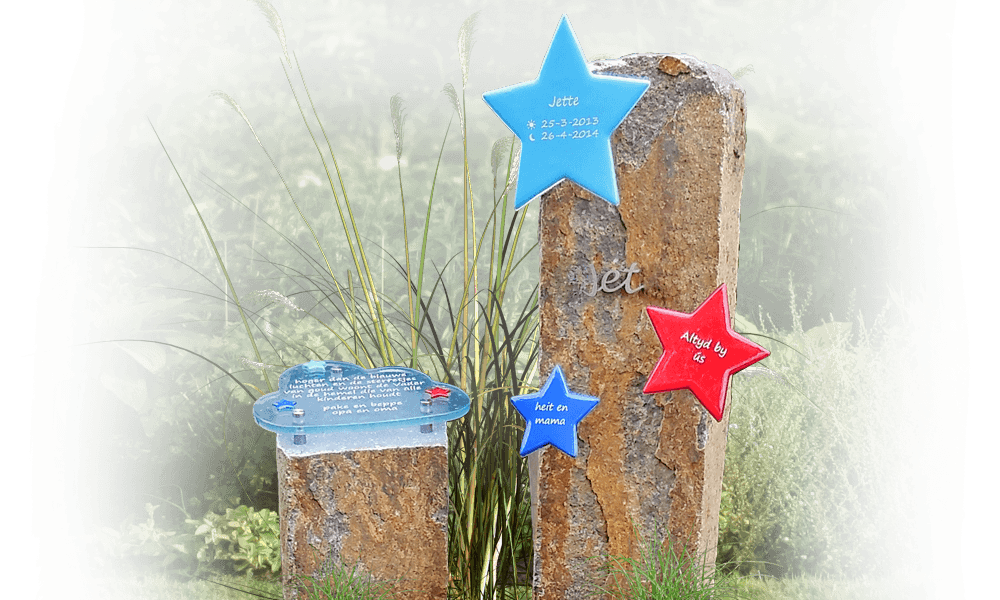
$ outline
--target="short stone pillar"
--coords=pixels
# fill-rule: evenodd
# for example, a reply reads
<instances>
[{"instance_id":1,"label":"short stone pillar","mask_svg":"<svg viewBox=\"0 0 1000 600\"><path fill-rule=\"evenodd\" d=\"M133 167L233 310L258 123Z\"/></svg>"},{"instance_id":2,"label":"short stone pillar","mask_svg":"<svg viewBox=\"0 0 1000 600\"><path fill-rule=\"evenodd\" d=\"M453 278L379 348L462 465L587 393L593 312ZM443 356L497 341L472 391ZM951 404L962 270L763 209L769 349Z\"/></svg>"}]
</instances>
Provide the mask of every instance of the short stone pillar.
<instances>
[{"instance_id":1,"label":"short stone pillar","mask_svg":"<svg viewBox=\"0 0 1000 600\"><path fill-rule=\"evenodd\" d=\"M315 586L322 590L334 568L391 587L390 596L402 600L438 600L446 597L449 581L447 524L449 511L447 422L468 413L470 399L460 388L433 381L425 374L403 367L365 369L353 364L334 361L313 361L287 369L281 376L278 391L258 398L252 410L257 424L276 433L281 555L285 600L304 600L303 588Z\"/></svg>"},{"instance_id":2,"label":"short stone pillar","mask_svg":"<svg viewBox=\"0 0 1000 600\"><path fill-rule=\"evenodd\" d=\"M735 311L740 199L744 166L745 126L744 94L728 72L685 55L643 54L595 63L594 74L636 76L650 80L651 86L611 137L620 201L617 207L566 179L542 195L540 218L540 361L543 375L561 364L570 389L600 398L600 403L579 426L579 453L575 459L550 446L531 454L536 600L574 600L585 597L594 582L593 557L611 555L639 557L635 531L647 539L668 536L685 544L688 551L711 563L715 560L728 413L717 424L688 390L648 395L642 389L663 351L644 309L652 305L691 313L721 284L727 284L731 311Z\"/></svg>"},{"instance_id":3,"label":"short stone pillar","mask_svg":"<svg viewBox=\"0 0 1000 600\"><path fill-rule=\"evenodd\" d=\"M411 600L438 600L446 597L449 580L447 534L449 504L447 438L444 427L437 428L431 433L422 433L415 426L406 441L397 440L396 444L407 446L384 449L365 449L366 443L350 444L358 449L350 449L343 444L328 444L334 451L306 454L279 434L277 455L280 531L285 600L301 599L297 577L303 575L318 578L333 564L356 567L359 574L395 584L395 598Z\"/></svg>"}]
</instances>

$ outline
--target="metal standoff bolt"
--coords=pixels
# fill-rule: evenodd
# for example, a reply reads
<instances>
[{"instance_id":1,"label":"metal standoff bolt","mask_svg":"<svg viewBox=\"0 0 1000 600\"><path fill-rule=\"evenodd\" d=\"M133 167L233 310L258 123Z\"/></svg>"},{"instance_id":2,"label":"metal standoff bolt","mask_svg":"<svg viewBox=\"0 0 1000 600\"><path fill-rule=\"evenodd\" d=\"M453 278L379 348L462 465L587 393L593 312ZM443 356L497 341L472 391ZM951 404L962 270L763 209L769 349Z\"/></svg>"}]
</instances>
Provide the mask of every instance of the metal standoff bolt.
<instances>
[{"instance_id":1,"label":"metal standoff bolt","mask_svg":"<svg viewBox=\"0 0 1000 600\"><path fill-rule=\"evenodd\" d=\"M301 432L302 428L301 426L305 420L306 411L300 408L292 409L292 422L299 426L298 431ZM294 444L301 445L306 443L306 434L296 432L292 437L292 443Z\"/></svg>"},{"instance_id":2,"label":"metal standoff bolt","mask_svg":"<svg viewBox=\"0 0 1000 600\"><path fill-rule=\"evenodd\" d=\"M421 413L426 414L431 413L431 406L433 402L433 398L427 396L420 400L421 408L420 406ZM433 433L433 424L422 424L420 427L420 433Z\"/></svg>"}]
</instances>

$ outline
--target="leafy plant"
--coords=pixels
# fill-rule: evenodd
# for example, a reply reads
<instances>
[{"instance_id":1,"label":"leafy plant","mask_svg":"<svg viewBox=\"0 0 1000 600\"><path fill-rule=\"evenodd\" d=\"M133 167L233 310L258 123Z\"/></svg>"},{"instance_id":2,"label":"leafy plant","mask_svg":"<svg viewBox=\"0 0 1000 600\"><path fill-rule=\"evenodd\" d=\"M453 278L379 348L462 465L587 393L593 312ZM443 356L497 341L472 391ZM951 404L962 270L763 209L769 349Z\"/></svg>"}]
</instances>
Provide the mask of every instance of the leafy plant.
<instances>
[{"instance_id":1,"label":"leafy plant","mask_svg":"<svg viewBox=\"0 0 1000 600\"><path fill-rule=\"evenodd\" d=\"M260 575L275 575L281 568L278 517L276 512L266 509L256 510L247 506L227 509L225 514L209 512L200 519L187 518L179 527L168 530L156 518L157 505L147 503L145 507L148 517L145 522L129 525L122 532L106 528L97 541L99 549L98 563L138 558L142 563L157 563L168 572L188 576L207 570Z\"/></svg>"},{"instance_id":2,"label":"leafy plant","mask_svg":"<svg viewBox=\"0 0 1000 600\"><path fill-rule=\"evenodd\" d=\"M194 534L203 541L194 553L200 564L217 565L221 562L228 562L236 572L262 572L277 573L281 567L278 514L268 509L255 510L247 506L227 509L225 515L210 512L200 520L187 520L188 525L195 527Z\"/></svg>"},{"instance_id":3,"label":"leafy plant","mask_svg":"<svg viewBox=\"0 0 1000 600\"><path fill-rule=\"evenodd\" d=\"M138 571L150 572L159 569L165 569L181 556L191 556L184 544L191 542L191 536L163 530L156 526L153 515L158 506L147 503L145 508L150 517L144 522L136 524L134 514L129 515L121 524L117 531L109 527L94 526L94 535L77 535L80 540L87 544L99 543L107 557L95 556L94 560L100 565L111 571L113 576ZM164 559L157 564L150 565L148 561L136 560L140 557L160 557Z\"/></svg>"},{"instance_id":4,"label":"leafy plant","mask_svg":"<svg viewBox=\"0 0 1000 600\"><path fill-rule=\"evenodd\" d=\"M869 574L887 567L891 557L884 547L905 548L891 524L907 494L896 486L903 462L890 409L899 404L898 370L905 361L906 349L913 346L904 336L905 329L889 330L880 318L869 328L859 319L856 323L830 322L803 331L800 306L796 306L792 292L793 331L781 335L783 343L775 342L776 330L759 331L747 322L740 324L749 335L756 335L773 351L765 367L753 367L734 379L718 546L719 560L738 565L741 572L761 572L776 576L813 573L834 576Z\"/></svg>"}]
</instances>

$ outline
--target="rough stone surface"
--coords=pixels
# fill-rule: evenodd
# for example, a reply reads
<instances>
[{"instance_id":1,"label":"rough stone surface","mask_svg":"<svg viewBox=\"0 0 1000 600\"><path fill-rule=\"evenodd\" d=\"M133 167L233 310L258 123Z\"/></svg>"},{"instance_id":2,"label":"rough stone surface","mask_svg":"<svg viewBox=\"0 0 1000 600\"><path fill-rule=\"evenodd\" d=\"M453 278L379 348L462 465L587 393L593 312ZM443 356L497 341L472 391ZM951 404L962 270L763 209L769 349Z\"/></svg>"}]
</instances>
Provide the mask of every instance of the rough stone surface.
<instances>
[{"instance_id":1,"label":"rough stone surface","mask_svg":"<svg viewBox=\"0 0 1000 600\"><path fill-rule=\"evenodd\" d=\"M397 598L408 600L438 600L446 597L448 582L447 535L448 499L447 450L444 445L384 450L363 450L290 457L278 447L280 533L285 600L304 598L295 584L295 575L320 576L326 563L339 562L381 580L397 582Z\"/></svg>"},{"instance_id":2,"label":"rough stone surface","mask_svg":"<svg viewBox=\"0 0 1000 600\"><path fill-rule=\"evenodd\" d=\"M740 198L744 165L745 113L744 94L727 72L688 56L647 54L596 63L596 73L640 76L652 81L648 91L612 137L621 202L618 208L565 180L542 196L540 223L541 257L540 281L541 365L543 374L561 364L571 390L600 397L600 404L579 426L580 450L576 460L549 446L537 452L531 460L535 555L535 597L546 600L586 598L596 571L589 557L609 554L638 557L637 534L675 539L714 563L729 405L721 424L712 419L688 390L646 396L640 391L663 350L644 310L649 304L691 313L723 281L728 285L731 309L735 311ZM639 268L630 287L644 287L632 295L625 291L585 293L591 266L600 280L611 268L623 273L635 262Z\"/></svg>"}]
</instances>

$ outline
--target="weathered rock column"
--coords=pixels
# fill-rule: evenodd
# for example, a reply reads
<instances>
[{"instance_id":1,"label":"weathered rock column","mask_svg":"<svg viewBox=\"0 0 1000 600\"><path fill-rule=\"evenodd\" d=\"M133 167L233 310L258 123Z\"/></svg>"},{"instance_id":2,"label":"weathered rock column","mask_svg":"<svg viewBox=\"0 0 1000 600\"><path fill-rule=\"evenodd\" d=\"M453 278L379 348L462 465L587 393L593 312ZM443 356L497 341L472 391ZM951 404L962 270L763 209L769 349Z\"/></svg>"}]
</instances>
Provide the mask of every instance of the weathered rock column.
<instances>
[{"instance_id":1,"label":"weathered rock column","mask_svg":"<svg viewBox=\"0 0 1000 600\"><path fill-rule=\"evenodd\" d=\"M298 589L297 576L321 577L331 563L357 567L359 573L396 584L395 598L407 600L439 600L446 597L449 578L447 546L448 495L447 438L443 424L430 433L421 433L416 426L409 437L398 433L394 441L402 446L388 449L340 449L330 452L308 454L296 449L288 435L278 435L277 461L284 595L286 600L306 598ZM326 448L348 444L364 448L363 434L323 434L339 441L319 441L318 445Z\"/></svg>"},{"instance_id":2,"label":"weathered rock column","mask_svg":"<svg viewBox=\"0 0 1000 600\"><path fill-rule=\"evenodd\" d=\"M621 199L618 208L566 179L543 195L540 220L541 259L540 280L541 366L543 376L561 364L571 391L597 396L601 402L579 426L580 450L576 460L549 445L531 456L535 562L535 598L547 600L582 599L595 579L591 557L610 554L639 557L634 528L645 538L669 536L686 544L688 550L714 563L729 405L721 423L716 423L688 390L648 395L641 390L663 351L644 309L649 305L692 313L722 282L728 285L731 312L735 310L740 198L744 166L745 126L744 94L728 72L690 57L645 54L598 62L595 74L642 76L652 81L649 89L611 138Z\"/></svg>"}]
</instances>

